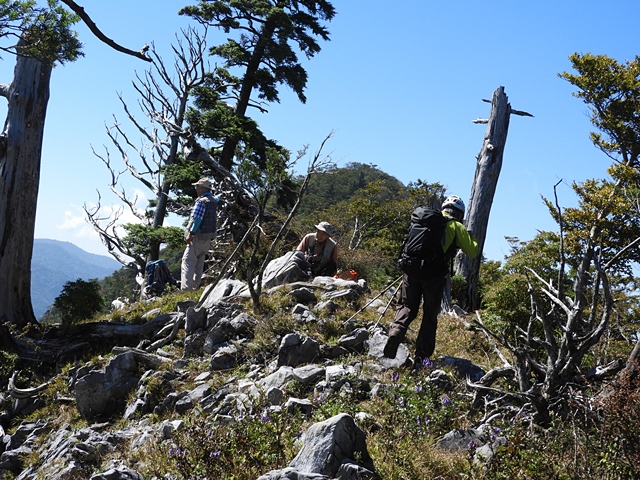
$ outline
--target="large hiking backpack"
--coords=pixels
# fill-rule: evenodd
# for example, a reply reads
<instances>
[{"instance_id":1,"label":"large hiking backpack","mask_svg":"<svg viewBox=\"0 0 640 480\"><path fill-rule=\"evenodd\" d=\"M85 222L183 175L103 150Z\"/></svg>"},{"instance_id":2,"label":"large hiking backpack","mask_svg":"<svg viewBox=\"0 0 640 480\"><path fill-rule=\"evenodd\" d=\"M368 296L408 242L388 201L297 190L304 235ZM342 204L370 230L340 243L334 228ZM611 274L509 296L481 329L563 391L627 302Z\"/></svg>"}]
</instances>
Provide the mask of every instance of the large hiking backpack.
<instances>
[{"instance_id":1,"label":"large hiking backpack","mask_svg":"<svg viewBox=\"0 0 640 480\"><path fill-rule=\"evenodd\" d=\"M442 243L446 225L451 219L447 218L438 210L422 207L417 207L412 214L409 230L398 259L398 267L406 274L422 274L434 277L446 275L448 261L451 257L450 252L443 252Z\"/></svg>"},{"instance_id":2,"label":"large hiking backpack","mask_svg":"<svg viewBox=\"0 0 640 480\"><path fill-rule=\"evenodd\" d=\"M177 281L172 276L165 260L161 259L160 260L148 262L145 269L146 276L145 281L146 285L144 292L146 296L159 295L163 294L168 287L177 285Z\"/></svg>"}]
</instances>

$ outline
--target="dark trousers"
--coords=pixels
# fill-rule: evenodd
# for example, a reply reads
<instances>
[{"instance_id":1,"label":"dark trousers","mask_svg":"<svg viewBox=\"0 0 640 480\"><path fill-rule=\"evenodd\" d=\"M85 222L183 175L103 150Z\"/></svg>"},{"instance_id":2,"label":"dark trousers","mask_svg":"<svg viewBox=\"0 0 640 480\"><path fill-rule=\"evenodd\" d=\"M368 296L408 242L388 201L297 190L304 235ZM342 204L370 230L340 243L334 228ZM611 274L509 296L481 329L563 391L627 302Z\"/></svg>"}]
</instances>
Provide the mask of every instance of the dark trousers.
<instances>
[{"instance_id":1,"label":"dark trousers","mask_svg":"<svg viewBox=\"0 0 640 480\"><path fill-rule=\"evenodd\" d=\"M326 265L322 266L312 264L312 272L313 276L334 276L337 272L337 263L333 261L329 261Z\"/></svg>"},{"instance_id":2,"label":"dark trousers","mask_svg":"<svg viewBox=\"0 0 640 480\"><path fill-rule=\"evenodd\" d=\"M395 318L390 331L390 335L399 335L402 340L412 321L417 317L421 301L423 302L423 318L416 342L416 357L422 358L431 357L435 349L436 334L438 317L441 307L441 302L445 281L445 277L429 278L423 275L413 275L403 274L403 279L400 298L397 306Z\"/></svg>"}]
</instances>

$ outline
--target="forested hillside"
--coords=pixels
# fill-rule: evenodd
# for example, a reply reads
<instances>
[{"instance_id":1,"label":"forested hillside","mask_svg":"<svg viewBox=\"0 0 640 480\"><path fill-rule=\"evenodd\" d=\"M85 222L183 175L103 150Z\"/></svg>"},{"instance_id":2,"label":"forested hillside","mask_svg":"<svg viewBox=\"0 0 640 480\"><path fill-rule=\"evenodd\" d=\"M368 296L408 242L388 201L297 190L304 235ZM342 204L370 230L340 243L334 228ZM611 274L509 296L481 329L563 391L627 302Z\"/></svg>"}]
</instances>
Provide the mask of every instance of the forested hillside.
<instances>
[{"instance_id":1,"label":"forested hillside","mask_svg":"<svg viewBox=\"0 0 640 480\"><path fill-rule=\"evenodd\" d=\"M54 299L61 293L63 285L67 282L79 279L87 280L108 277L121 267L119 263L110 257L91 254L68 242L45 239L35 239L33 257L31 266L32 272L32 289L33 305L35 316L39 319L53 303Z\"/></svg>"}]
</instances>

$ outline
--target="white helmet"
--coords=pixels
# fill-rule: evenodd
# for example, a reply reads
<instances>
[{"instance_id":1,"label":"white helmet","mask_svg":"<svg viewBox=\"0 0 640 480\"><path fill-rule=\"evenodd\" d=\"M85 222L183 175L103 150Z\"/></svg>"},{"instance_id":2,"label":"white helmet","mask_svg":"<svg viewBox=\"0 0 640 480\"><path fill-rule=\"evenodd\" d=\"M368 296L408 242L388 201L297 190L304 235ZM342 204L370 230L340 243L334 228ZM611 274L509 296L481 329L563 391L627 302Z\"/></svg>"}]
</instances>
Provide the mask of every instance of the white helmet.
<instances>
[{"instance_id":1,"label":"white helmet","mask_svg":"<svg viewBox=\"0 0 640 480\"><path fill-rule=\"evenodd\" d=\"M443 210L444 209L448 207L452 207L458 210L463 214L464 214L465 210L465 205L461 198L457 196L448 196L444 201L442 205Z\"/></svg>"}]
</instances>

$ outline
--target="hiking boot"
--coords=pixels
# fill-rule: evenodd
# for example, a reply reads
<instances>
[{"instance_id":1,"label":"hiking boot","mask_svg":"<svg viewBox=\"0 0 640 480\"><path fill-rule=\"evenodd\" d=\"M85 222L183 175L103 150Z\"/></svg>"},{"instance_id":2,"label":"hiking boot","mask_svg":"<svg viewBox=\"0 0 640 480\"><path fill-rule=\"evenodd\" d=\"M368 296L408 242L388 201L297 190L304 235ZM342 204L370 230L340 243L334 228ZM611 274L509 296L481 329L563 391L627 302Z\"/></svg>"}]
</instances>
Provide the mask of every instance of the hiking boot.
<instances>
[{"instance_id":1,"label":"hiking boot","mask_svg":"<svg viewBox=\"0 0 640 480\"><path fill-rule=\"evenodd\" d=\"M400 335L395 335L391 334L388 339L383 351L384 357L392 359L396 357L397 352L399 345L401 341Z\"/></svg>"}]
</instances>

